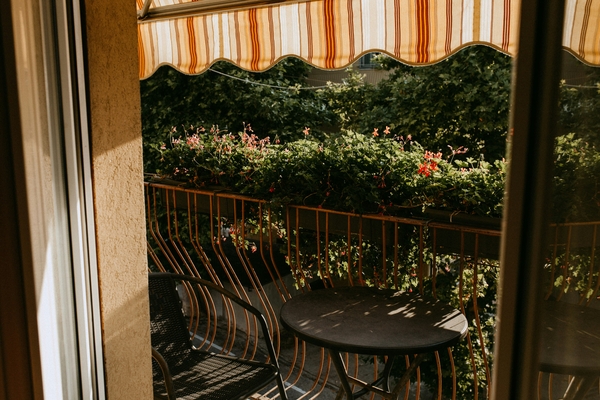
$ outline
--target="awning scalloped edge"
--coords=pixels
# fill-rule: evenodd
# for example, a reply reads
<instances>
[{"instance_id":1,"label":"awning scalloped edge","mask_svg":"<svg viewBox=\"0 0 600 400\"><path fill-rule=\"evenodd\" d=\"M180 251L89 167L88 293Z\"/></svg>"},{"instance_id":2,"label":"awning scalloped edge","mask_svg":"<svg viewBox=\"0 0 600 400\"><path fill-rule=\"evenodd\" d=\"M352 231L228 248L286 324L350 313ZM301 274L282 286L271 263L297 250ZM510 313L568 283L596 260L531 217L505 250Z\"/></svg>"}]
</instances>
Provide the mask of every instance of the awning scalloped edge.
<instances>
[{"instance_id":1,"label":"awning scalloped edge","mask_svg":"<svg viewBox=\"0 0 600 400\"><path fill-rule=\"evenodd\" d=\"M184 74L200 74L217 61L226 60L248 71L264 71L285 57L294 56L318 68L335 70L345 68L366 53L374 51L382 52L408 65L429 65L443 60L466 46L483 44L513 56L517 54L518 27L520 3L515 0L448 0L444 1L412 0L313 0L305 2L280 4L248 9L169 19L142 21L138 24L140 79L150 77L161 65L170 65ZM586 64L600 65L600 0L567 0L563 46Z\"/></svg>"}]
</instances>

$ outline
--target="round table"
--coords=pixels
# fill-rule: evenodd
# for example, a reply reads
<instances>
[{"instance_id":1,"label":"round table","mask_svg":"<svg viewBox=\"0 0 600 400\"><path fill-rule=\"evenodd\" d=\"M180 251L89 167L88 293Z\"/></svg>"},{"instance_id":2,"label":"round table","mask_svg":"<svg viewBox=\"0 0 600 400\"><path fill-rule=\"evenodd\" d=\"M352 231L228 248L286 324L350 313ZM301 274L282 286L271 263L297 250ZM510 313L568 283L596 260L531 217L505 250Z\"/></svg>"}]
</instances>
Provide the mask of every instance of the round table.
<instances>
[{"instance_id":1,"label":"round table","mask_svg":"<svg viewBox=\"0 0 600 400\"><path fill-rule=\"evenodd\" d=\"M341 380L343 389L349 399L354 399L369 391L373 391L387 399L396 399L412 373L423 358L424 354L445 349L457 343L466 336L468 324L466 318L458 310L441 302L416 295L365 287L344 287L340 288L317 290L298 295L289 300L282 306L280 318L283 326L305 341L328 349ZM339 352L347 352L359 354L390 356L381 378L375 382L384 382L384 390L348 376ZM404 375L391 392L388 387L389 375L394 355L417 355ZM361 391L352 394L350 382L363 387Z\"/></svg>"},{"instance_id":2,"label":"round table","mask_svg":"<svg viewBox=\"0 0 600 400\"><path fill-rule=\"evenodd\" d=\"M563 302L545 301L543 305L542 324L542 335L540 353L540 371L574 376L563 399L581 399L600 375L600 310Z\"/></svg>"}]
</instances>

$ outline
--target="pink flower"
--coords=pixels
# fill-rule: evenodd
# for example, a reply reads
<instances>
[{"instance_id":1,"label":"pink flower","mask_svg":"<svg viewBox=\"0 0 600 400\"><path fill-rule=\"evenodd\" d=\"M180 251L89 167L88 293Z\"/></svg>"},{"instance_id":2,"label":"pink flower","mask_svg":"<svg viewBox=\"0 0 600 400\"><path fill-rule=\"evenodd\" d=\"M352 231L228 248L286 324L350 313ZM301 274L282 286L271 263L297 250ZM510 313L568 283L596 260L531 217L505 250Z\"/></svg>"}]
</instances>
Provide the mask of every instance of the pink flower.
<instances>
[{"instance_id":1,"label":"pink flower","mask_svg":"<svg viewBox=\"0 0 600 400\"><path fill-rule=\"evenodd\" d=\"M306 127L305 128L303 131L303 132L305 135L309 135L310 128Z\"/></svg>"},{"instance_id":2,"label":"pink flower","mask_svg":"<svg viewBox=\"0 0 600 400\"><path fill-rule=\"evenodd\" d=\"M379 128L374 128L374 129L373 133L372 133L374 137L378 137L379 136L378 129Z\"/></svg>"},{"instance_id":3,"label":"pink flower","mask_svg":"<svg viewBox=\"0 0 600 400\"><path fill-rule=\"evenodd\" d=\"M191 135L193 136L188 137L186 143L190 148L194 148L198 146L200 142L200 138L196 135Z\"/></svg>"},{"instance_id":4,"label":"pink flower","mask_svg":"<svg viewBox=\"0 0 600 400\"><path fill-rule=\"evenodd\" d=\"M390 127L388 126L387 125L384 131L385 136L386 135L390 134Z\"/></svg>"},{"instance_id":5,"label":"pink flower","mask_svg":"<svg viewBox=\"0 0 600 400\"><path fill-rule=\"evenodd\" d=\"M251 246L251 250L253 254L254 253L257 251L257 247L258 246L255 245Z\"/></svg>"}]
</instances>

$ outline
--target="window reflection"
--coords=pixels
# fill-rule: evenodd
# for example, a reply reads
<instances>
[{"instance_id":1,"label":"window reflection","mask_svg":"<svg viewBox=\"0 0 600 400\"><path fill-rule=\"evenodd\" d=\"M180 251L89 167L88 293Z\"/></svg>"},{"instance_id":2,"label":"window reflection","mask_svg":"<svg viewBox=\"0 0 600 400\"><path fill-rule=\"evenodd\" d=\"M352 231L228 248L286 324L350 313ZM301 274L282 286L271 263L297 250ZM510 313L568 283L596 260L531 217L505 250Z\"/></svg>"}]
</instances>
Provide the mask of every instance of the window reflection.
<instances>
[{"instance_id":1,"label":"window reflection","mask_svg":"<svg viewBox=\"0 0 600 400\"><path fill-rule=\"evenodd\" d=\"M568 53L563 54L563 78L560 83L559 124L557 128L554 152L553 197L549 236L550 245L545 264L545 298L541 330L540 372L538 384L538 399L580 398L591 399L600 399L598 380L600 373L600 333L599 268L600 180L600 68L589 67L577 61Z\"/></svg>"}]
</instances>

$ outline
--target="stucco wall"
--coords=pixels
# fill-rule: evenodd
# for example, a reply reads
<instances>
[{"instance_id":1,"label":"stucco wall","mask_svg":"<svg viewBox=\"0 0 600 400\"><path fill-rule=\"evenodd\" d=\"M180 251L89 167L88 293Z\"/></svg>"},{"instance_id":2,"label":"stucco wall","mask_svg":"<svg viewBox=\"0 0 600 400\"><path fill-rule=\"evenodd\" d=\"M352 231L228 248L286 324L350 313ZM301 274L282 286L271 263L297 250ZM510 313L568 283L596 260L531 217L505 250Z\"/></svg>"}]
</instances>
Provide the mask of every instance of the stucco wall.
<instances>
[{"instance_id":1,"label":"stucco wall","mask_svg":"<svg viewBox=\"0 0 600 400\"><path fill-rule=\"evenodd\" d=\"M144 399L152 397L147 286L146 244L145 233L140 106L137 52L137 29L135 2L128 0L108 0L102 1L86 0L85 5L88 58L89 99L92 152L93 183L100 294L103 332L106 386L108 399Z\"/></svg>"}]
</instances>

